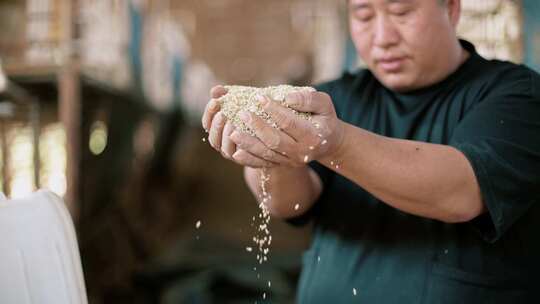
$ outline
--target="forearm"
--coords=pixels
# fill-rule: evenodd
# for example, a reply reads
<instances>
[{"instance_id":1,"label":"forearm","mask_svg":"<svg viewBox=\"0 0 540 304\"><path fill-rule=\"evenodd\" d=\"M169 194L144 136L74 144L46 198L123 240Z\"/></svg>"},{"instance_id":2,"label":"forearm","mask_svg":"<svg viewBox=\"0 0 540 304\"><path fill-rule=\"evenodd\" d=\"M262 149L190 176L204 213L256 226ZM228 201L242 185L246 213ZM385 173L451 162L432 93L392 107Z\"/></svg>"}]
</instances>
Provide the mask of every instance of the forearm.
<instances>
[{"instance_id":1,"label":"forearm","mask_svg":"<svg viewBox=\"0 0 540 304\"><path fill-rule=\"evenodd\" d=\"M282 166L267 169L267 173L269 178L265 185L267 191L271 198L266 204L272 216L280 218L289 218L301 215L310 209L322 191L322 184L319 178L314 171L307 166L299 167L286 167ZM262 194L261 179L261 175L262 169L256 169L244 167L244 175L247 185L259 202Z\"/></svg>"},{"instance_id":2,"label":"forearm","mask_svg":"<svg viewBox=\"0 0 540 304\"><path fill-rule=\"evenodd\" d=\"M472 169L468 161L461 152L449 146L440 145L414 141L396 139L380 136L345 123L345 134L343 142L339 149L334 155L323 158L320 162L356 183L386 203L405 212L429 218L441 220L447 222L465 222L483 212L483 206L478 185Z\"/></svg>"}]
</instances>

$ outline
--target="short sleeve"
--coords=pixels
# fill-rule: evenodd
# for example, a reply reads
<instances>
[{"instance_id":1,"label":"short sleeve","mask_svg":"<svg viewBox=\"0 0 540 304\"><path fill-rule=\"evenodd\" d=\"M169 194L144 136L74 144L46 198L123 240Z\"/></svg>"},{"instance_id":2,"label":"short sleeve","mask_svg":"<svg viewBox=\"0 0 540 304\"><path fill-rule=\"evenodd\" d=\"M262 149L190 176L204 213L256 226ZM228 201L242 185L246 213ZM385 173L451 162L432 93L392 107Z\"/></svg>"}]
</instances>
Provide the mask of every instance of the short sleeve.
<instances>
[{"instance_id":1,"label":"short sleeve","mask_svg":"<svg viewBox=\"0 0 540 304\"><path fill-rule=\"evenodd\" d=\"M533 204L539 203L540 197L540 99L534 87L539 84L536 79L537 75L531 71L508 83L503 87L496 90L466 114L455 130L449 144L461 151L471 163L480 187L483 201L489 213L479 217L471 222L475 228L479 230L484 239L489 242L495 242L505 234L522 216L528 212Z\"/></svg>"}]
</instances>

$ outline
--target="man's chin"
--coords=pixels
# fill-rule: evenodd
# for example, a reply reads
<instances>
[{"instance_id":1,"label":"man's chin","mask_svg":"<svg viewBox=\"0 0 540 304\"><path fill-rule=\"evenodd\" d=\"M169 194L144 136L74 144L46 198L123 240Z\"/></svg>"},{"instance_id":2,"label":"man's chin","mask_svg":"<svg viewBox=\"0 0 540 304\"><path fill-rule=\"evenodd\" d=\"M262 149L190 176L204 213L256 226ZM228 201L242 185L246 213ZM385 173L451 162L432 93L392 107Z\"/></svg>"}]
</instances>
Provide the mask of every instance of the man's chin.
<instances>
[{"instance_id":1,"label":"man's chin","mask_svg":"<svg viewBox=\"0 0 540 304\"><path fill-rule=\"evenodd\" d=\"M377 77L382 84L387 88L393 91L399 92L401 93L411 91L417 89L414 85L414 83L408 79L405 75L395 74L385 75Z\"/></svg>"},{"instance_id":2,"label":"man's chin","mask_svg":"<svg viewBox=\"0 0 540 304\"><path fill-rule=\"evenodd\" d=\"M416 89L414 86L407 82L403 81L392 81L394 80L384 81L384 80L380 82L387 88L393 91L401 93L405 93L409 91L412 91Z\"/></svg>"}]
</instances>

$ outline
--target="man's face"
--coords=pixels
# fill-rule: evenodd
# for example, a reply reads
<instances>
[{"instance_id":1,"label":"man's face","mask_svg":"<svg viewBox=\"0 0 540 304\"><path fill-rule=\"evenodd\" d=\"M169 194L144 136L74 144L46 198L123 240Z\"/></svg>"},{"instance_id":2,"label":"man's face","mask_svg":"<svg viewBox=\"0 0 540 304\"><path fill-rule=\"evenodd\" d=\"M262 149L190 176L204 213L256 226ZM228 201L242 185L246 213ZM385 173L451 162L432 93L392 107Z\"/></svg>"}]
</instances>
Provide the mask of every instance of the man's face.
<instances>
[{"instance_id":1,"label":"man's face","mask_svg":"<svg viewBox=\"0 0 540 304\"><path fill-rule=\"evenodd\" d=\"M397 91L408 91L431 85L445 78L456 67L452 57L456 49L456 40L455 27L459 18L459 0L447 0L444 4L437 0L349 0L349 19L352 39L360 56L379 80L388 88Z\"/></svg>"}]
</instances>

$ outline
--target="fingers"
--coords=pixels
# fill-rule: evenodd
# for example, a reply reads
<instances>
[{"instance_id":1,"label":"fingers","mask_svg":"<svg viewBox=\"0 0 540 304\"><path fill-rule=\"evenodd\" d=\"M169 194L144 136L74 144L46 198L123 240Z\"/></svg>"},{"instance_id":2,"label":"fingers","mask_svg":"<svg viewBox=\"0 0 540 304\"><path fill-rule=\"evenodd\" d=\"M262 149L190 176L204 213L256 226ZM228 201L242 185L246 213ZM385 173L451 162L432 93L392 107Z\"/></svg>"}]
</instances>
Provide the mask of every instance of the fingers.
<instances>
[{"instance_id":1,"label":"fingers","mask_svg":"<svg viewBox=\"0 0 540 304\"><path fill-rule=\"evenodd\" d=\"M237 150L237 146L230 136L234 133L240 133L234 131L234 127L221 112L218 112L212 121L209 133L209 142L212 147L219 152L226 158L232 160L241 165L255 168L270 167L276 166L277 164L253 155L245 150ZM257 139L247 134L244 135L254 139ZM249 146L249 144L245 144L245 146ZM266 154L270 156L272 154ZM259 142L260 145L264 146Z\"/></svg>"},{"instance_id":2,"label":"fingers","mask_svg":"<svg viewBox=\"0 0 540 304\"><path fill-rule=\"evenodd\" d=\"M209 142L212 147L216 150L220 152L221 152L222 136L223 131L226 121L226 119L224 115L220 112L218 112L215 116L211 123L211 125L209 133Z\"/></svg>"},{"instance_id":3,"label":"fingers","mask_svg":"<svg viewBox=\"0 0 540 304\"><path fill-rule=\"evenodd\" d=\"M259 158L255 156L244 150L238 149L232 156L233 160L239 164L245 166L255 168L269 168L274 167L277 165L273 163Z\"/></svg>"},{"instance_id":4,"label":"fingers","mask_svg":"<svg viewBox=\"0 0 540 304\"><path fill-rule=\"evenodd\" d=\"M277 102L273 102L266 97L262 97L261 102L264 111L269 114L272 120L278 127L292 138L299 142L301 138L305 138L313 127L313 124L306 120L300 117L294 113L289 109L283 106Z\"/></svg>"},{"instance_id":5,"label":"fingers","mask_svg":"<svg viewBox=\"0 0 540 304\"><path fill-rule=\"evenodd\" d=\"M208 132L210 128L215 115L220 110L220 106L217 100L213 99L212 99L207 105L202 118L202 125L204 129Z\"/></svg>"},{"instance_id":6,"label":"fingers","mask_svg":"<svg viewBox=\"0 0 540 304\"><path fill-rule=\"evenodd\" d=\"M227 89L220 85L216 86L214 86L211 90L211 98L216 99L221 97L227 93Z\"/></svg>"},{"instance_id":7,"label":"fingers","mask_svg":"<svg viewBox=\"0 0 540 304\"><path fill-rule=\"evenodd\" d=\"M248 134L239 131L235 131L230 135L231 140L235 143L238 149L247 151L251 154L260 158L274 163L281 164L291 164L291 161L285 156L277 152L271 150L267 147L257 138Z\"/></svg>"},{"instance_id":8,"label":"fingers","mask_svg":"<svg viewBox=\"0 0 540 304\"><path fill-rule=\"evenodd\" d=\"M232 155L235 153L236 149L236 145L234 141L230 138L230 136L234 131L234 127L230 122L226 122L222 135L221 150L223 156L228 159L232 159Z\"/></svg>"},{"instance_id":9,"label":"fingers","mask_svg":"<svg viewBox=\"0 0 540 304\"><path fill-rule=\"evenodd\" d=\"M220 109L220 103L215 99L219 98L227 93L227 91L224 87L219 85L212 88L211 91L211 98L210 102L206 106L202 119L202 125L204 129L208 132L211 126L211 123L215 115Z\"/></svg>"},{"instance_id":10,"label":"fingers","mask_svg":"<svg viewBox=\"0 0 540 304\"><path fill-rule=\"evenodd\" d=\"M247 126L254 131L258 139L268 148L276 152L283 153L289 153L290 148L295 144L295 140L283 132L282 132L274 128L261 118L251 113L243 110L240 114L240 117Z\"/></svg>"},{"instance_id":11,"label":"fingers","mask_svg":"<svg viewBox=\"0 0 540 304\"><path fill-rule=\"evenodd\" d=\"M307 112L312 113L318 115L328 115L332 113L334 109L331 98L327 93L318 92L302 91L293 93L287 95L285 99L285 104L294 109L301 112Z\"/></svg>"}]
</instances>

